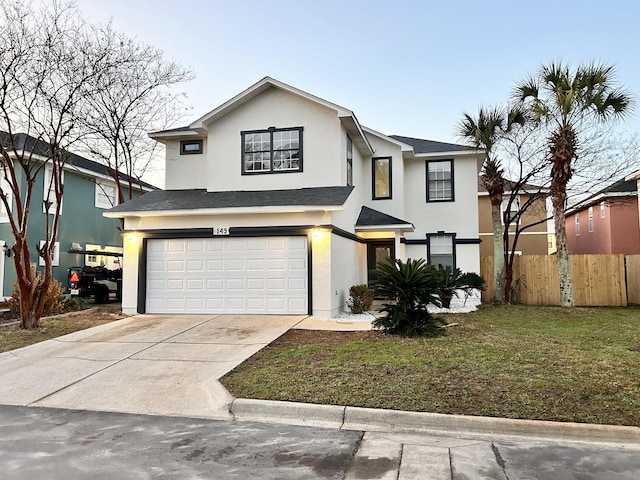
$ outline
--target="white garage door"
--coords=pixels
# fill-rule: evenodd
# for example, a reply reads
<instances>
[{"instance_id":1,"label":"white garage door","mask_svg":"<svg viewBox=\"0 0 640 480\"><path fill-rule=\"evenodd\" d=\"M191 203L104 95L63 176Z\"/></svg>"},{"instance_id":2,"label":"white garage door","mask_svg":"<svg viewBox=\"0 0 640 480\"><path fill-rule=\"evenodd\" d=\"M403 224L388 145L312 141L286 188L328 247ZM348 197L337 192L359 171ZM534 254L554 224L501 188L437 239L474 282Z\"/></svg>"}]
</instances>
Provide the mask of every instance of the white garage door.
<instances>
[{"instance_id":1,"label":"white garage door","mask_svg":"<svg viewBox=\"0 0 640 480\"><path fill-rule=\"evenodd\" d=\"M266 314L306 314L308 310L307 237L277 237L237 238L190 239L149 239L147 246L147 276L146 313L243 313Z\"/></svg>"}]
</instances>

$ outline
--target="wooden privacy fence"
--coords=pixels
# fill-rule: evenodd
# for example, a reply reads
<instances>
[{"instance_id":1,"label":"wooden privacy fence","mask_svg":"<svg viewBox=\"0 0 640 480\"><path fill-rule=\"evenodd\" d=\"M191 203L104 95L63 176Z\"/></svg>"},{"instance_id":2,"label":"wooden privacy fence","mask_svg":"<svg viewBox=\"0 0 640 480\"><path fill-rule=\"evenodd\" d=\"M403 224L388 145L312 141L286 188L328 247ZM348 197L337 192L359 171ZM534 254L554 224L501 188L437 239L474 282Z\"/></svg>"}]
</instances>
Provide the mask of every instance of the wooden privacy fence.
<instances>
[{"instance_id":1,"label":"wooden privacy fence","mask_svg":"<svg viewBox=\"0 0 640 480\"><path fill-rule=\"evenodd\" d=\"M579 306L626 306L628 302L640 304L640 255L626 256L619 254L570 255L575 304ZM516 256L514 263L514 287L513 302L531 305L560 305L560 296L557 263L557 257L553 255ZM481 274L486 282L482 297L483 301L490 301L493 297L494 288L493 281L493 256L481 256ZM625 273L625 259L627 266Z\"/></svg>"}]
</instances>

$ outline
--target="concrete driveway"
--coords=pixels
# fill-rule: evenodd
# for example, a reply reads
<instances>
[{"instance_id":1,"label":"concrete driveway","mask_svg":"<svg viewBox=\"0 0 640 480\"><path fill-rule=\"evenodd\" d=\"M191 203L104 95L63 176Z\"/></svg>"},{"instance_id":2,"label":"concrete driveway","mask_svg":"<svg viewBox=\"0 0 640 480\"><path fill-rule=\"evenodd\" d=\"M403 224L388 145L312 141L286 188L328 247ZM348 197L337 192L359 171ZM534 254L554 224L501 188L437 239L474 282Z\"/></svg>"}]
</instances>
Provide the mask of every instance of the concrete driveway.
<instances>
[{"instance_id":1,"label":"concrete driveway","mask_svg":"<svg viewBox=\"0 0 640 480\"><path fill-rule=\"evenodd\" d=\"M0 355L0 404L55 407L74 409L214 418L229 418L228 405L232 399L218 379L302 320L304 316L200 315L140 315L71 334Z\"/></svg>"}]
</instances>

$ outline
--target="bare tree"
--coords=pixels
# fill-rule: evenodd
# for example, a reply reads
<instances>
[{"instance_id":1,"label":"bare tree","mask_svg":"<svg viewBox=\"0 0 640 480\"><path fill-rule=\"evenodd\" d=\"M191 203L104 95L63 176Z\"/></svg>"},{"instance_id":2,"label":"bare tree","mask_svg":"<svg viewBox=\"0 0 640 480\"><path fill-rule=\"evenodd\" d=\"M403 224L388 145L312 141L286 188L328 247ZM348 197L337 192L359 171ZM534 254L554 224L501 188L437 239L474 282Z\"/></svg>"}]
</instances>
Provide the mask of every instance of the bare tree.
<instances>
[{"instance_id":1,"label":"bare tree","mask_svg":"<svg viewBox=\"0 0 640 480\"><path fill-rule=\"evenodd\" d=\"M491 205L493 237L494 267L494 303L501 303L505 301L504 289L505 269L505 254L502 231L501 212L505 181L501 161L496 151L499 142L513 131L515 125L525 125L526 119L521 111L515 108L505 108L494 107L488 109L480 108L476 118L466 112L458 125L458 135L484 153L483 171L481 177L481 181L488 193Z\"/></svg>"},{"instance_id":2,"label":"bare tree","mask_svg":"<svg viewBox=\"0 0 640 480\"><path fill-rule=\"evenodd\" d=\"M86 102L96 91L96 78L111 66L108 52L100 48L72 5L56 1L37 10L30 3L18 3L7 0L0 0L0 7L3 17L0 24L0 129L3 133L0 148L2 160L2 181L0 185L0 198L9 216L9 222L15 243L12 248L20 301L21 327L26 328L37 327L44 308L47 292L52 281L52 256L55 246L63 194L63 173L69 149L84 135L77 122L86 110ZM44 273L36 274L31 258L28 235L29 216L40 212L32 209L33 192L36 179L42 178L43 173L46 180L43 208L45 238L43 243L35 246L36 254L44 260Z\"/></svg>"},{"instance_id":3,"label":"bare tree","mask_svg":"<svg viewBox=\"0 0 640 480\"><path fill-rule=\"evenodd\" d=\"M108 50L117 67L104 71L99 80L100 87L90 100L90 107L82 121L90 134L86 139L85 146L89 153L104 164L116 183L118 203L133 198L133 179L139 179L144 174L154 157L158 143L150 139L146 133L151 130L167 128L168 124L175 123L182 115L181 94L173 89L177 84L193 79L193 74L177 63L165 60L161 51L133 40L112 30L110 24L98 29L101 48ZM122 185L123 178L127 184Z\"/></svg>"}]
</instances>

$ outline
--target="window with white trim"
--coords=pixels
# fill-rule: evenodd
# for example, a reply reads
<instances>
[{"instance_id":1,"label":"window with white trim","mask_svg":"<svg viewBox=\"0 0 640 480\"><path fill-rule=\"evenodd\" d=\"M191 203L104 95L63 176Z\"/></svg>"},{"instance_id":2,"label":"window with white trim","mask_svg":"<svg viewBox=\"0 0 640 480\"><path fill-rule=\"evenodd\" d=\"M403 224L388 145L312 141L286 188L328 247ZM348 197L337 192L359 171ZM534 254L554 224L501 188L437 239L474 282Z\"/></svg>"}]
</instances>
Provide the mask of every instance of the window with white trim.
<instances>
[{"instance_id":1,"label":"window with white trim","mask_svg":"<svg viewBox=\"0 0 640 480\"><path fill-rule=\"evenodd\" d=\"M594 225L593 210L593 206L590 206L588 209L588 226L589 232L593 232L594 230Z\"/></svg>"},{"instance_id":2,"label":"window with white trim","mask_svg":"<svg viewBox=\"0 0 640 480\"><path fill-rule=\"evenodd\" d=\"M437 233L437 234L428 234L428 262L436 266L441 265L444 267L449 266L453 269L455 269L455 261L454 238L454 234Z\"/></svg>"},{"instance_id":3,"label":"window with white trim","mask_svg":"<svg viewBox=\"0 0 640 480\"><path fill-rule=\"evenodd\" d=\"M116 185L102 182L96 180L95 187L95 208L109 209L117 205L117 189Z\"/></svg>"},{"instance_id":4,"label":"window with white trim","mask_svg":"<svg viewBox=\"0 0 640 480\"><path fill-rule=\"evenodd\" d=\"M55 214L57 204L55 190L55 182L53 176L53 168L47 165L44 170L43 209L43 213ZM62 171L60 177L61 184L64 184L64 171ZM46 209L46 202L50 202L49 209ZM60 209L60 214L62 214L62 209L63 205L61 202Z\"/></svg>"},{"instance_id":5,"label":"window with white trim","mask_svg":"<svg viewBox=\"0 0 640 480\"><path fill-rule=\"evenodd\" d=\"M575 235L578 236L580 235L580 218L579 213L578 211L575 215Z\"/></svg>"},{"instance_id":6,"label":"window with white trim","mask_svg":"<svg viewBox=\"0 0 640 480\"><path fill-rule=\"evenodd\" d=\"M605 202L603 201L601 202L600 203L600 218L605 218Z\"/></svg>"},{"instance_id":7,"label":"window with white trim","mask_svg":"<svg viewBox=\"0 0 640 480\"><path fill-rule=\"evenodd\" d=\"M59 242L55 242L55 245L52 254L51 259L52 257L52 266L59 266L59 256L60 246ZM45 266L45 262L43 257L39 256L39 266ZM42 248L44 246L45 242L44 240L39 242L39 246Z\"/></svg>"},{"instance_id":8,"label":"window with white trim","mask_svg":"<svg viewBox=\"0 0 640 480\"><path fill-rule=\"evenodd\" d=\"M302 171L302 127L277 129L273 127L265 130L249 131L241 132L242 140L242 174L258 174L296 172Z\"/></svg>"},{"instance_id":9,"label":"window with white trim","mask_svg":"<svg viewBox=\"0 0 640 480\"><path fill-rule=\"evenodd\" d=\"M5 204L0 199L0 223L7 223L9 220L9 215L11 211L12 205L12 191L9 182L3 178L0 181L0 187L2 191L6 197L9 207L9 211L5 208Z\"/></svg>"},{"instance_id":10,"label":"window with white trim","mask_svg":"<svg viewBox=\"0 0 640 480\"><path fill-rule=\"evenodd\" d=\"M427 202L438 201L454 201L453 164L453 160L443 160L441 161L427 161Z\"/></svg>"},{"instance_id":11,"label":"window with white trim","mask_svg":"<svg viewBox=\"0 0 640 480\"><path fill-rule=\"evenodd\" d=\"M502 224L516 225L519 224L520 198L519 195L512 199L507 195L507 198L503 198L501 208L502 215L501 218ZM512 200L510 205L509 204L509 200Z\"/></svg>"}]
</instances>

